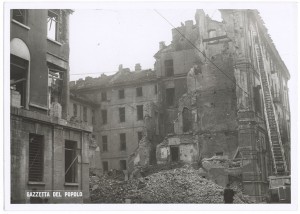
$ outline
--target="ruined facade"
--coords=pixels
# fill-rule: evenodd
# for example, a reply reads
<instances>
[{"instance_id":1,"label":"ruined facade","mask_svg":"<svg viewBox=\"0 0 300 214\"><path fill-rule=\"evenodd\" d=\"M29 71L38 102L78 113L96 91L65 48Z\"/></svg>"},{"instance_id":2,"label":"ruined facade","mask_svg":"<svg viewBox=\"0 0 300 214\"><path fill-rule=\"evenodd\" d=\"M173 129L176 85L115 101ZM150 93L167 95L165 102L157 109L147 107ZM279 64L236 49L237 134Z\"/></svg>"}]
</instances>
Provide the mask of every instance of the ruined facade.
<instances>
[{"instance_id":1,"label":"ruined facade","mask_svg":"<svg viewBox=\"0 0 300 214\"><path fill-rule=\"evenodd\" d=\"M95 112L98 107L98 105L91 100L90 100L85 97L71 93L70 92L70 97L68 109L68 120L75 122L82 123L89 126L94 126L96 122L95 113ZM100 155L100 148L96 140L96 136L94 132L90 135L89 144L89 169L91 173L97 174L101 174L102 171ZM72 87L72 85L69 86Z\"/></svg>"},{"instance_id":2,"label":"ruined facade","mask_svg":"<svg viewBox=\"0 0 300 214\"><path fill-rule=\"evenodd\" d=\"M172 29L172 40L170 45L160 42L158 51L154 56L155 60L154 71L149 70L141 71L140 66L136 65L136 71L132 72L120 66L119 71L111 76L103 75L97 79L88 77L84 80L78 80L70 90L75 94L94 100L99 106L95 111L96 122L94 126L97 140L100 146L103 170L133 168L140 165L163 164L172 162L199 163L205 170L204 175L222 186L239 179L242 183L244 193L258 201L264 200L267 196L269 180L270 176L288 176L290 169L290 115L287 82L291 76L280 57L257 11L253 10L228 10L220 10L223 19L221 23L206 16L203 10L196 10L195 21L188 20L180 27ZM221 166L216 163L225 162L227 163Z\"/></svg>"},{"instance_id":3,"label":"ruined facade","mask_svg":"<svg viewBox=\"0 0 300 214\"><path fill-rule=\"evenodd\" d=\"M77 81L71 88L71 92L78 95L86 97L95 102L98 106L95 110L95 115L94 132L97 142L100 147L102 166L104 172L112 169L123 170L128 170L128 166L132 164L128 158L135 153L139 147L139 141L143 138L154 141L155 136L159 136L158 129L158 120L159 115L157 103L158 97L157 82L155 72L151 70L141 70L141 66L137 63L135 71L131 71L127 68L119 67L119 71L110 76L103 75L98 78L94 78L88 77L84 80ZM155 150L153 156L155 160Z\"/></svg>"},{"instance_id":4,"label":"ruined facade","mask_svg":"<svg viewBox=\"0 0 300 214\"><path fill-rule=\"evenodd\" d=\"M159 88L163 96L162 105L164 110L165 134L167 138L157 146L157 159L162 163L179 160L187 162L191 162L214 156L222 156L232 160L241 159L241 176L245 193L253 197L257 200L263 200L268 190L268 177L275 174L289 174L290 166L290 116L287 83L290 77L287 69L280 57L257 11L253 10L220 10L223 20L222 22L212 20L204 14L203 10L197 10L195 18L197 22L188 21L182 26L172 30L173 37L170 45L166 46L162 43L159 51L155 55L156 60L155 69L159 78Z\"/></svg>"},{"instance_id":5,"label":"ruined facade","mask_svg":"<svg viewBox=\"0 0 300 214\"><path fill-rule=\"evenodd\" d=\"M82 197L72 198L55 198L51 195L42 199L44 203L80 203L89 201L89 145L92 129L89 125L69 120L68 110L69 96L69 15L73 12L69 10L35 10L15 9L10 11L10 81L11 103L11 173L11 203L30 203L30 198L26 196L27 191L43 191L47 190L54 191L69 191L82 192Z\"/></svg>"}]
</instances>

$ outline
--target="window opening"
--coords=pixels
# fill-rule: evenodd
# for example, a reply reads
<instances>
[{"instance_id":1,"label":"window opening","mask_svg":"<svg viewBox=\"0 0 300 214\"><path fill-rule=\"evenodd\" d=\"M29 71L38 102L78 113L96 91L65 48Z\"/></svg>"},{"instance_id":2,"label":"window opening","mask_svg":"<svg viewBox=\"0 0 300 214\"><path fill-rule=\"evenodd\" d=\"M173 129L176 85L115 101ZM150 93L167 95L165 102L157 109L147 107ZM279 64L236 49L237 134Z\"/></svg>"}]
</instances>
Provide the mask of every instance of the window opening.
<instances>
[{"instance_id":1,"label":"window opening","mask_svg":"<svg viewBox=\"0 0 300 214\"><path fill-rule=\"evenodd\" d=\"M126 134L125 133L121 133L120 136L120 150L122 151L126 151Z\"/></svg>"},{"instance_id":2,"label":"window opening","mask_svg":"<svg viewBox=\"0 0 300 214\"><path fill-rule=\"evenodd\" d=\"M137 120L143 120L144 116L143 115L143 105L137 105Z\"/></svg>"},{"instance_id":3,"label":"window opening","mask_svg":"<svg viewBox=\"0 0 300 214\"><path fill-rule=\"evenodd\" d=\"M40 135L33 134L29 134L29 181L39 182L43 181L44 165L44 137Z\"/></svg>"},{"instance_id":4,"label":"window opening","mask_svg":"<svg viewBox=\"0 0 300 214\"><path fill-rule=\"evenodd\" d=\"M119 110L119 116L120 122L125 122L125 107L120 107Z\"/></svg>"},{"instance_id":5,"label":"window opening","mask_svg":"<svg viewBox=\"0 0 300 214\"><path fill-rule=\"evenodd\" d=\"M170 77L168 76L174 76L174 75L173 60L165 60L164 65L165 63L165 70L166 76Z\"/></svg>"},{"instance_id":6,"label":"window opening","mask_svg":"<svg viewBox=\"0 0 300 214\"><path fill-rule=\"evenodd\" d=\"M77 142L74 141L70 141L66 140L65 143L65 182L74 183L76 182L77 176L77 171L78 155L76 154L77 146Z\"/></svg>"},{"instance_id":7,"label":"window opening","mask_svg":"<svg viewBox=\"0 0 300 214\"><path fill-rule=\"evenodd\" d=\"M53 40L58 40L58 31L59 15L59 10L48 10L47 28L47 37Z\"/></svg>"},{"instance_id":8,"label":"window opening","mask_svg":"<svg viewBox=\"0 0 300 214\"><path fill-rule=\"evenodd\" d=\"M108 136L102 136L102 142L103 152L107 152L108 150L107 137Z\"/></svg>"}]
</instances>

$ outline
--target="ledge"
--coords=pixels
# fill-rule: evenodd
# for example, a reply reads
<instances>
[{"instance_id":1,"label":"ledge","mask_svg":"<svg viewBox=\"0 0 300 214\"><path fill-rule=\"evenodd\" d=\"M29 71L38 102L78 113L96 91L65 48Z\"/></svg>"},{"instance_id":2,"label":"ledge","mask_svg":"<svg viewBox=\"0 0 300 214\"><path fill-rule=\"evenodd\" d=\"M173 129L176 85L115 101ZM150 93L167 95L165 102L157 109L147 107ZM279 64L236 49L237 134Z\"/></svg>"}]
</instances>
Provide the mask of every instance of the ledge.
<instances>
[{"instance_id":1,"label":"ledge","mask_svg":"<svg viewBox=\"0 0 300 214\"><path fill-rule=\"evenodd\" d=\"M30 27L17 21L13 19L12 18L12 22L26 29L26 30L30 30Z\"/></svg>"},{"instance_id":2,"label":"ledge","mask_svg":"<svg viewBox=\"0 0 300 214\"><path fill-rule=\"evenodd\" d=\"M59 42L54 40L47 37L47 40L51 42L60 46L62 46L62 43Z\"/></svg>"},{"instance_id":3,"label":"ledge","mask_svg":"<svg viewBox=\"0 0 300 214\"><path fill-rule=\"evenodd\" d=\"M68 127L68 128L82 131L91 132L93 131L93 127L85 124L68 121L67 120L55 117L51 117L45 114L40 113L11 106L10 111L12 116L15 116L25 118L29 120L33 120L43 122L43 123L47 123L52 125L56 125L64 127Z\"/></svg>"},{"instance_id":4,"label":"ledge","mask_svg":"<svg viewBox=\"0 0 300 214\"><path fill-rule=\"evenodd\" d=\"M50 109L48 108L47 107L36 104L32 103L29 103L29 107L30 106L41 109L48 111Z\"/></svg>"},{"instance_id":5,"label":"ledge","mask_svg":"<svg viewBox=\"0 0 300 214\"><path fill-rule=\"evenodd\" d=\"M73 186L76 187L74 186L78 187L80 185L77 183L71 183L65 182L64 186Z\"/></svg>"},{"instance_id":6,"label":"ledge","mask_svg":"<svg viewBox=\"0 0 300 214\"><path fill-rule=\"evenodd\" d=\"M41 186L45 186L45 183L44 182L40 182L28 181L28 183L26 184L30 185Z\"/></svg>"}]
</instances>

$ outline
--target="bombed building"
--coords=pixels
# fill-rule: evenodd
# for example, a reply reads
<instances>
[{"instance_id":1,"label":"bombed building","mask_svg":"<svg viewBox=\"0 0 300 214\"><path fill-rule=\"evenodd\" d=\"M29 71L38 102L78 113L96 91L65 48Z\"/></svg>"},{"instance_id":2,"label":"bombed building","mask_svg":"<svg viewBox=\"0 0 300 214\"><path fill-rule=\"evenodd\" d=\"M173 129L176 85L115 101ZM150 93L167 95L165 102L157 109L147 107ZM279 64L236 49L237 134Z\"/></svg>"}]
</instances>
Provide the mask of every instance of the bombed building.
<instances>
[{"instance_id":1,"label":"bombed building","mask_svg":"<svg viewBox=\"0 0 300 214\"><path fill-rule=\"evenodd\" d=\"M12 9L10 13L10 88L11 102L10 106L11 142L11 203L33 203L26 193L32 191L65 191L82 192L82 196L74 198L56 198L51 195L39 198L38 203L81 203L89 200L89 147L91 140L92 126L76 121L71 121L69 114L69 16L74 11L70 10L38 10Z\"/></svg>"},{"instance_id":2,"label":"bombed building","mask_svg":"<svg viewBox=\"0 0 300 214\"><path fill-rule=\"evenodd\" d=\"M132 165L129 157L133 155L139 147L139 143L143 137L155 142L159 141L159 115L158 94L156 73L152 70L142 70L140 64L136 64L134 72L120 65L118 70L115 74L110 76L102 75L97 78L88 77L84 80L76 81L76 84L72 82L71 93L93 100L99 106L94 111L94 134L100 148L101 159L102 163L101 169L105 172L114 169L128 171L128 165ZM150 152L148 156L149 163L155 161L155 149L152 145L152 158L150 162Z\"/></svg>"},{"instance_id":3,"label":"bombed building","mask_svg":"<svg viewBox=\"0 0 300 214\"><path fill-rule=\"evenodd\" d=\"M100 148L103 167L104 171L114 168L127 170L127 165L135 166L153 164L163 164L180 161L187 163L201 163L205 168L211 160L225 159L233 163L223 167L210 165L207 169L210 179L223 186L237 176L242 182L244 193L261 202L266 196L272 182L278 178L277 183L289 182L290 166L290 116L288 86L290 75L275 46L257 10L227 10L220 10L223 22L213 20L205 14L203 10L196 10L195 21L189 20L179 27L172 29L172 42L168 45L160 41L158 51L154 56L155 60L154 71L142 71L138 69L132 72L121 67L115 75L109 76L104 75L100 77L77 81L71 89L72 93L92 98L100 106L95 110L97 138ZM150 111L146 111L146 103L153 105ZM222 182L216 176L222 176ZM146 114L150 119L147 123Z\"/></svg>"},{"instance_id":4,"label":"bombed building","mask_svg":"<svg viewBox=\"0 0 300 214\"><path fill-rule=\"evenodd\" d=\"M288 175L290 170L290 116L287 83L290 77L289 72L280 57L257 11L253 10L220 10L223 20L222 22L212 20L201 10L197 10L195 18L196 22L186 20L185 25L172 30L173 39L170 45L166 46L162 44L159 51L155 55L156 60L155 69L159 77L159 88L163 95L162 105L164 110L165 139L157 148L157 161L161 162L181 160L191 162L215 156L222 156L234 160L239 160L244 191L258 200L268 192L268 177L274 175Z\"/></svg>"}]
</instances>

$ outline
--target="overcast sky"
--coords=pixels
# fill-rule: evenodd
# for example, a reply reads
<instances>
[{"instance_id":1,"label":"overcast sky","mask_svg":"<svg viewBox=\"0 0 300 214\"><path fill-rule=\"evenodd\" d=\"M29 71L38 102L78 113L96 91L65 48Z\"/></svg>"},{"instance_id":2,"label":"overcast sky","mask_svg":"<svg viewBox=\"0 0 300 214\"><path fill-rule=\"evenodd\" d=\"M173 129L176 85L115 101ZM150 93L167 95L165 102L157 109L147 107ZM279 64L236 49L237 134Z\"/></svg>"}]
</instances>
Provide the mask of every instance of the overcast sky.
<instances>
[{"instance_id":1,"label":"overcast sky","mask_svg":"<svg viewBox=\"0 0 300 214\"><path fill-rule=\"evenodd\" d=\"M166 9L166 6L156 5L152 8L148 6L143 8L130 7L127 3L126 7L118 5L114 6L104 7L99 6L98 9L74 9L75 11L70 18L70 80L76 80L87 76L98 77L101 73L112 74L116 72L120 63L134 71L135 63L140 63L143 69L154 68L154 60L153 55L158 51L159 41L165 41L167 45L170 44L172 37L171 30L173 27L169 24L152 9L156 8L167 19L175 26L178 27L187 20L194 20L196 8L209 8L204 10L212 19L221 20L220 14L216 8L254 8L258 9L281 56L291 73L295 72L296 58L296 6L291 3L269 3L265 4L261 3L242 5L234 4L234 6L229 4L211 4L200 5L190 5L174 4Z\"/></svg>"}]
</instances>

